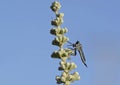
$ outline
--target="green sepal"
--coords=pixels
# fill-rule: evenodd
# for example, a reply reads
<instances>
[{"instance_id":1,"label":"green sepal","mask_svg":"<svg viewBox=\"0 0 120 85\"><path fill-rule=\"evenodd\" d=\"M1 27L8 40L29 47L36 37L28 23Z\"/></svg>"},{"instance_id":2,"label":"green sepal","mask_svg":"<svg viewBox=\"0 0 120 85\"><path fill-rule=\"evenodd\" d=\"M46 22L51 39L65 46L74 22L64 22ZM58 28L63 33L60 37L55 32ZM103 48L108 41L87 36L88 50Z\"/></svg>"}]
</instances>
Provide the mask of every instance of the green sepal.
<instances>
[{"instance_id":1,"label":"green sepal","mask_svg":"<svg viewBox=\"0 0 120 85\"><path fill-rule=\"evenodd\" d=\"M63 49L59 49L61 50L55 51L53 52L51 56L52 58L56 58L61 59L64 61L68 58L68 53Z\"/></svg>"},{"instance_id":2,"label":"green sepal","mask_svg":"<svg viewBox=\"0 0 120 85\"><path fill-rule=\"evenodd\" d=\"M55 26L59 26L64 22L63 19L64 18L61 18L57 17L57 18L51 21L51 25Z\"/></svg>"},{"instance_id":3,"label":"green sepal","mask_svg":"<svg viewBox=\"0 0 120 85\"><path fill-rule=\"evenodd\" d=\"M52 45L56 45L57 46L62 47L64 43L66 43L69 39L65 36L62 35L57 37L52 41Z\"/></svg>"},{"instance_id":4,"label":"green sepal","mask_svg":"<svg viewBox=\"0 0 120 85\"><path fill-rule=\"evenodd\" d=\"M60 3L56 1L54 1L50 7L52 11L57 12L61 7Z\"/></svg>"},{"instance_id":5,"label":"green sepal","mask_svg":"<svg viewBox=\"0 0 120 85\"><path fill-rule=\"evenodd\" d=\"M58 68L62 68L59 70L64 70L65 72L69 72L77 67L75 63L71 62L65 62L61 61L60 63L60 67Z\"/></svg>"},{"instance_id":6,"label":"green sepal","mask_svg":"<svg viewBox=\"0 0 120 85\"><path fill-rule=\"evenodd\" d=\"M68 29L66 28L52 28L50 31L51 34L56 36L60 36L66 33L67 31L68 33Z\"/></svg>"}]
</instances>

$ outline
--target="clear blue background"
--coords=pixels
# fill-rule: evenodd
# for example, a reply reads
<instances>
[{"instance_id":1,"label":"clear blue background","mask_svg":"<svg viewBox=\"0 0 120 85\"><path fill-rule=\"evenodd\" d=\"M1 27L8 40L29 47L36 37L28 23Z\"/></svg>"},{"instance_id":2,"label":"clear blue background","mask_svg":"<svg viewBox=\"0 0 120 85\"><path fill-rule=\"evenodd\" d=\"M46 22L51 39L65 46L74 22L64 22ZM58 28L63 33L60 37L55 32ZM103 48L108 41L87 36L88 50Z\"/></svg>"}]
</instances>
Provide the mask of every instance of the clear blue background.
<instances>
[{"instance_id":1,"label":"clear blue background","mask_svg":"<svg viewBox=\"0 0 120 85\"><path fill-rule=\"evenodd\" d=\"M56 85L55 76L60 75L61 71L60 73L57 69L59 65L59 60L50 58L50 56L53 51L59 49L56 47L51 45L51 41L55 38L49 32L52 27L50 24L50 22L55 16L53 12L49 8L51 4L54 0L0 0L0 85ZM71 42L78 40L82 43L84 52L86 57L88 68L83 65L78 54L76 57L71 57L71 61L74 61L77 65L77 69L74 70L79 72L81 77L80 81L76 81L70 85L120 85L120 0L60 0L62 7L60 11L65 13L64 20L62 27L67 27L70 31L65 35L69 37Z\"/></svg>"}]
</instances>

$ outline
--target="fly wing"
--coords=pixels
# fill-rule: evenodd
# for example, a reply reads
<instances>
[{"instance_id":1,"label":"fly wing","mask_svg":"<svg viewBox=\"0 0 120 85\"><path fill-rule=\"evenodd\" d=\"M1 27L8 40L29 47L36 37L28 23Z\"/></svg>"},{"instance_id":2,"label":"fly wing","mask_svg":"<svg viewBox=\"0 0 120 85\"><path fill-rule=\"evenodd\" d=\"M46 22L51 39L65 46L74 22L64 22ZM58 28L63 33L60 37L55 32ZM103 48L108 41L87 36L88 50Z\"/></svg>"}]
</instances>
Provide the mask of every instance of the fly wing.
<instances>
[{"instance_id":1,"label":"fly wing","mask_svg":"<svg viewBox=\"0 0 120 85\"><path fill-rule=\"evenodd\" d=\"M78 51L80 55L82 61L85 66L87 67L86 61L82 48L81 44L79 44Z\"/></svg>"}]
</instances>

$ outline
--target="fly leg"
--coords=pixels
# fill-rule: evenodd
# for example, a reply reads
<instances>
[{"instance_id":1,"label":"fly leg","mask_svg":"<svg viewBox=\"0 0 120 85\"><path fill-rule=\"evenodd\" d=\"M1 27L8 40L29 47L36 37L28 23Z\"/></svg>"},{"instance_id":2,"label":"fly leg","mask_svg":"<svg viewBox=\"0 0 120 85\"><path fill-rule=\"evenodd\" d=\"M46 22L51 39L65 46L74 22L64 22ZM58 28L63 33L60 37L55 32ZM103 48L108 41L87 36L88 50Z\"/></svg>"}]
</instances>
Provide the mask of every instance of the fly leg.
<instances>
[{"instance_id":1,"label":"fly leg","mask_svg":"<svg viewBox=\"0 0 120 85\"><path fill-rule=\"evenodd\" d=\"M74 52L70 55L75 56L76 56L77 52L77 49L75 48L68 48L70 49Z\"/></svg>"}]
</instances>

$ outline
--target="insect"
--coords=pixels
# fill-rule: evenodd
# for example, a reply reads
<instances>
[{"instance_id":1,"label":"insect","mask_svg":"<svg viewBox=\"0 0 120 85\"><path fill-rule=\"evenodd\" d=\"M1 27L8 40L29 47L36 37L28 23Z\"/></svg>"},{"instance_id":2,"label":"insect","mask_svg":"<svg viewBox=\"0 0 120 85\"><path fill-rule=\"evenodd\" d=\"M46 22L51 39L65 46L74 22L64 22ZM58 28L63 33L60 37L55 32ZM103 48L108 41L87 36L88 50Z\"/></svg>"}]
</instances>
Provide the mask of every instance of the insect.
<instances>
[{"instance_id":1,"label":"insect","mask_svg":"<svg viewBox=\"0 0 120 85\"><path fill-rule=\"evenodd\" d=\"M71 50L74 50L74 54L72 54L76 56L78 50L79 53L83 64L87 67L86 60L83 52L81 43L78 41L75 42L77 43L72 43L68 41L67 41L70 45L68 46L73 46L73 49Z\"/></svg>"}]
</instances>

